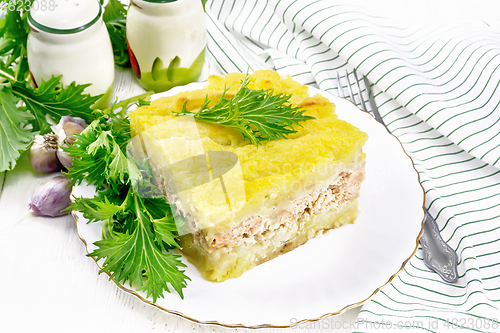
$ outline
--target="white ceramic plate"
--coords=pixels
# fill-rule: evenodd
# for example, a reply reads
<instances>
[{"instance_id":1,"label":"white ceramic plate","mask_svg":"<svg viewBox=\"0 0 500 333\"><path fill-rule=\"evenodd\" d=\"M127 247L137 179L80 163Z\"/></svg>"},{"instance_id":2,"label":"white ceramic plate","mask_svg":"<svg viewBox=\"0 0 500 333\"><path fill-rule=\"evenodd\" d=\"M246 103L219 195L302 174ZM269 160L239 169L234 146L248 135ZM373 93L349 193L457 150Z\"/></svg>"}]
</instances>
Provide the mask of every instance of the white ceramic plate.
<instances>
[{"instance_id":1,"label":"white ceramic plate","mask_svg":"<svg viewBox=\"0 0 500 333\"><path fill-rule=\"evenodd\" d=\"M186 273L192 280L184 291L184 301L175 293L165 295L154 304L158 308L194 321L233 327L286 327L299 321L314 320L339 313L363 303L389 282L400 272L407 261L416 251L424 217L424 193L412 161L404 151L399 141L367 113L360 110L350 102L312 88L311 93L321 93L336 104L339 117L355 125L368 134L369 138L364 147L366 155L366 178L363 184L359 200L361 213L354 224L335 229L286 254L256 267L236 279L231 279L221 283L215 283L204 280L194 266L184 260L188 267ZM89 253L95 249L94 242L100 239L102 223L87 224L81 214L75 212L79 236L86 245ZM191 90L201 88L204 83L195 83L184 87L179 87L165 93L154 95L154 99L184 90ZM93 187L78 186L74 190L74 195L93 196ZM152 300L126 285L122 289L135 295L145 302L152 304Z\"/></svg>"}]
</instances>

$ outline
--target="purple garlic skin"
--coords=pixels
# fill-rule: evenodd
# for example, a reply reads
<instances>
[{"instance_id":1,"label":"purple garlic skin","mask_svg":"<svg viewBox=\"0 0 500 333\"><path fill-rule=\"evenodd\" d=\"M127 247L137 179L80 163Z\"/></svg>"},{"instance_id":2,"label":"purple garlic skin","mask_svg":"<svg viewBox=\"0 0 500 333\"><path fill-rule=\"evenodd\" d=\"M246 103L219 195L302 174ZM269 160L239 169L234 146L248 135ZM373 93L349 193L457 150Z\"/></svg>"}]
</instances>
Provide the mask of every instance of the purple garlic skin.
<instances>
[{"instance_id":1,"label":"purple garlic skin","mask_svg":"<svg viewBox=\"0 0 500 333\"><path fill-rule=\"evenodd\" d=\"M48 173L60 171L63 168L57 157L58 147L58 139L57 135L51 134L46 134L44 135L36 135L33 143L30 149L29 158L31 164L34 170L44 173Z\"/></svg>"},{"instance_id":2,"label":"purple garlic skin","mask_svg":"<svg viewBox=\"0 0 500 333\"><path fill-rule=\"evenodd\" d=\"M62 147L72 145L76 138L72 135L76 134L80 134L87 126L84 120L78 117L63 116L60 121L56 128L56 132L59 137L59 148L57 152L57 157L60 163L67 169L74 167L72 163L73 158L68 156L69 155L60 148Z\"/></svg>"},{"instance_id":3,"label":"purple garlic skin","mask_svg":"<svg viewBox=\"0 0 500 333\"><path fill-rule=\"evenodd\" d=\"M67 169L69 169L73 167L73 157L71 157L64 151L63 151L61 147L66 147L68 146L67 143L62 143L64 144L61 144L59 149L57 152L57 157L60 163Z\"/></svg>"},{"instance_id":4,"label":"purple garlic skin","mask_svg":"<svg viewBox=\"0 0 500 333\"><path fill-rule=\"evenodd\" d=\"M60 128L64 131L64 140L70 145L74 143L75 139L74 134L80 134L87 126L84 120L78 117L63 116L60 121L57 127ZM59 137L63 137L61 133L57 133Z\"/></svg>"},{"instance_id":5,"label":"purple garlic skin","mask_svg":"<svg viewBox=\"0 0 500 333\"><path fill-rule=\"evenodd\" d=\"M61 211L69 206L71 202L70 197L71 193L70 180L63 176L57 176L53 178L37 187L34 192L29 207L32 211L34 215L54 217L70 214L68 211Z\"/></svg>"},{"instance_id":6,"label":"purple garlic skin","mask_svg":"<svg viewBox=\"0 0 500 333\"><path fill-rule=\"evenodd\" d=\"M62 116L59 122L59 124L63 124L63 125L69 122L72 123L74 123L78 125L83 128L83 129L87 127L85 120L79 117L63 116Z\"/></svg>"}]
</instances>

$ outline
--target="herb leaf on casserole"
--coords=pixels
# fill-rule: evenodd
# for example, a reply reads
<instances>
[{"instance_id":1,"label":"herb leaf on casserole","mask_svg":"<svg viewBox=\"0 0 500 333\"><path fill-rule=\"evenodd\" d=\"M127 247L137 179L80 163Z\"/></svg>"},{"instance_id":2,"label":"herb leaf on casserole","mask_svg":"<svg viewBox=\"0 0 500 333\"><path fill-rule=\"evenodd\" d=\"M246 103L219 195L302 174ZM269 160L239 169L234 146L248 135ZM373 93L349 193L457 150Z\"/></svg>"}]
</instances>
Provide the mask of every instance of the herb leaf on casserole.
<instances>
[{"instance_id":1,"label":"herb leaf on casserole","mask_svg":"<svg viewBox=\"0 0 500 333\"><path fill-rule=\"evenodd\" d=\"M207 97L198 111L194 113L189 112L186 108L187 102L184 104L182 112L173 114L177 116L188 115L192 115L195 119L229 127L237 130L254 145L258 146L262 141L273 140L286 139L287 135L292 134L297 132L293 126L300 126L300 122L306 121L315 118L310 116L304 115L305 110L292 106L289 102L291 95L283 94L273 94L273 90L256 90L248 88L249 79L246 75L240 87L233 97L229 98L225 96L229 88L225 88L220 98L214 105L209 107L210 100Z\"/></svg>"}]
</instances>

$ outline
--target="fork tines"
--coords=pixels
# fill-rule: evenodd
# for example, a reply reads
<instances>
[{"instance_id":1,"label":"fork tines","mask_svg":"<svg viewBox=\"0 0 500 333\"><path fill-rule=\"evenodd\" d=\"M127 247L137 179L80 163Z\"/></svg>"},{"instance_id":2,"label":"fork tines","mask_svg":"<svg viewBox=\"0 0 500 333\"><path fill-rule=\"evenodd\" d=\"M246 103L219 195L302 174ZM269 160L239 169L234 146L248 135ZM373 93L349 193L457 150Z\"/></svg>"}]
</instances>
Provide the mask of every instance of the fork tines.
<instances>
[{"instance_id":1,"label":"fork tines","mask_svg":"<svg viewBox=\"0 0 500 333\"><path fill-rule=\"evenodd\" d=\"M347 98L356 105L357 105L356 101L355 100L354 93L352 89L352 85L350 80L348 71L346 69L345 74L345 75L347 83L347 90L349 95L350 96L346 97L343 87L341 83L341 79L339 74L337 71L337 83L340 96L344 98ZM361 104L362 110L367 111L366 105L363 97L361 92L362 90L360 86L360 81L364 79L361 76L361 80L359 80L357 75L356 70L353 70L357 92Z\"/></svg>"}]
</instances>

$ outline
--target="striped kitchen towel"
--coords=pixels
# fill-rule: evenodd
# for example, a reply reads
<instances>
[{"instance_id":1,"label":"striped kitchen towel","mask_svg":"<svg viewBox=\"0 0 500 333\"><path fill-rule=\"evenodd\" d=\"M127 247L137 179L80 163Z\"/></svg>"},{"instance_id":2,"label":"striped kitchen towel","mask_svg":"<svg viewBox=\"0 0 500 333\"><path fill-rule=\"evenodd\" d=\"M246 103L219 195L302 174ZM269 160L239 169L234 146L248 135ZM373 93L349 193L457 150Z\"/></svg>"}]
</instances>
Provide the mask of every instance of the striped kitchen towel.
<instances>
[{"instance_id":1,"label":"striped kitchen towel","mask_svg":"<svg viewBox=\"0 0 500 333\"><path fill-rule=\"evenodd\" d=\"M274 69L283 75L290 75L303 84L309 84L337 95L336 73L347 70L351 75L354 68L370 80L381 115L393 134L397 136L414 162L426 193L426 207L435 216L444 238L459 254L459 281L454 284L445 283L424 265L420 248L397 277L363 306L354 330L361 332L394 330L437 332L462 330L474 332L500 331L500 20L494 18L500 11L497 4L480 1L472 5L466 1L442 2L423 1L424 7L411 7L410 2L383 1L283 0L214 0L207 3L208 54L222 72L249 72L260 69ZM425 12L432 14L425 18L418 16ZM491 6L477 9L481 4ZM375 8L373 3L385 5ZM362 97L367 99L365 90Z\"/></svg>"}]
</instances>

